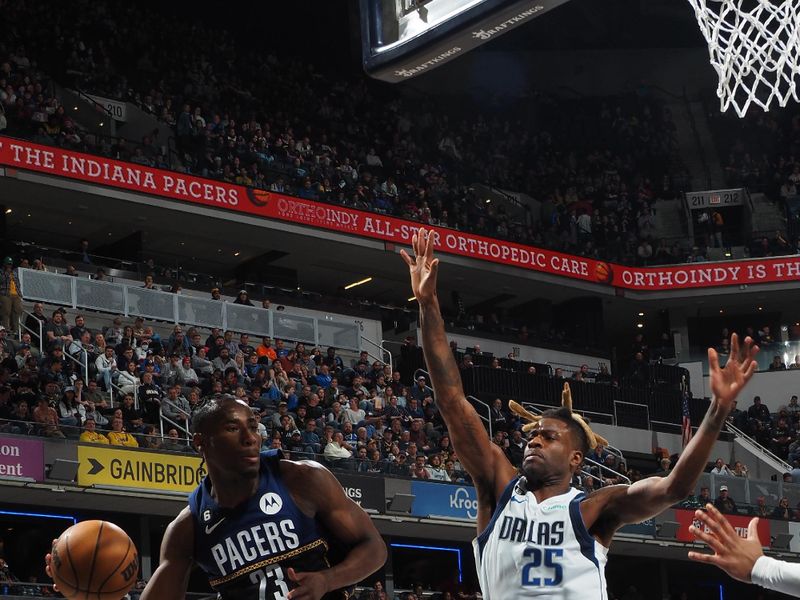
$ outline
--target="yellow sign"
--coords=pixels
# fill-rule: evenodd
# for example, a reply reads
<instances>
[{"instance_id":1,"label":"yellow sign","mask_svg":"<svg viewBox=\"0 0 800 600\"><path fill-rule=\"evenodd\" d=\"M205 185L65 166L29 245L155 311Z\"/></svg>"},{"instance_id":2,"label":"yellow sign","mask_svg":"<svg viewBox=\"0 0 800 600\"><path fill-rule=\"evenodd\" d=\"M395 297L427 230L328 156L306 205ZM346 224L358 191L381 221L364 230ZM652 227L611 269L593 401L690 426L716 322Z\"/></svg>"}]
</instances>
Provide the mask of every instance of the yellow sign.
<instances>
[{"instance_id":1,"label":"yellow sign","mask_svg":"<svg viewBox=\"0 0 800 600\"><path fill-rule=\"evenodd\" d=\"M130 488L166 491L191 492L200 482L205 475L205 471L201 466L201 460L199 456L127 450L99 446L79 445L78 450L79 467L78 472L78 484L82 486L107 485Z\"/></svg>"}]
</instances>

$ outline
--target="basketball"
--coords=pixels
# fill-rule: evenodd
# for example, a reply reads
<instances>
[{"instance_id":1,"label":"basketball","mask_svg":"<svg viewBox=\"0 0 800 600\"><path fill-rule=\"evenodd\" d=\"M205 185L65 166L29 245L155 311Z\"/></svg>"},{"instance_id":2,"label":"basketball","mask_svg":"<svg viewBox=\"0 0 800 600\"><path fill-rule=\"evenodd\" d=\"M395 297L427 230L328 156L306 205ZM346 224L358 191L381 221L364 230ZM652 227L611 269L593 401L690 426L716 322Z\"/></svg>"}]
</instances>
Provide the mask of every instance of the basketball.
<instances>
[{"instance_id":1,"label":"basketball","mask_svg":"<svg viewBox=\"0 0 800 600\"><path fill-rule=\"evenodd\" d=\"M595 275L596 279L600 282L606 283L610 282L612 273L611 269L608 264L602 262L598 262L595 268Z\"/></svg>"},{"instance_id":2,"label":"basketball","mask_svg":"<svg viewBox=\"0 0 800 600\"><path fill-rule=\"evenodd\" d=\"M51 570L53 579L62 594L68 599L89 598L100 600L119 600L136 584L139 567L139 559L137 550L131 539L122 529L110 522L97 520L79 522L62 533L52 548Z\"/></svg>"}]
</instances>

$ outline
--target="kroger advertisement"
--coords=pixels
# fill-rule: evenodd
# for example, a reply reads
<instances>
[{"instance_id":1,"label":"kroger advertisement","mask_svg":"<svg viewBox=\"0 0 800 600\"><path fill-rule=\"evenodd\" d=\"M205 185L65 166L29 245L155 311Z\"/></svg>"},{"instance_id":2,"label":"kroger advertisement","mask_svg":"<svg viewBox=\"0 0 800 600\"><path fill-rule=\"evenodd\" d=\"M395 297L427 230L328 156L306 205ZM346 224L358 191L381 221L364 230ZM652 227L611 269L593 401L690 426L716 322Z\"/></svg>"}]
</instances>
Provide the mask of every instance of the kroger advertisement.
<instances>
[{"instance_id":1,"label":"kroger advertisement","mask_svg":"<svg viewBox=\"0 0 800 600\"><path fill-rule=\"evenodd\" d=\"M446 517L470 520L475 520L477 516L477 497L474 486L461 486L439 483L434 483L414 480L411 484L411 492L414 496L411 512L412 515L422 517Z\"/></svg>"}]
</instances>

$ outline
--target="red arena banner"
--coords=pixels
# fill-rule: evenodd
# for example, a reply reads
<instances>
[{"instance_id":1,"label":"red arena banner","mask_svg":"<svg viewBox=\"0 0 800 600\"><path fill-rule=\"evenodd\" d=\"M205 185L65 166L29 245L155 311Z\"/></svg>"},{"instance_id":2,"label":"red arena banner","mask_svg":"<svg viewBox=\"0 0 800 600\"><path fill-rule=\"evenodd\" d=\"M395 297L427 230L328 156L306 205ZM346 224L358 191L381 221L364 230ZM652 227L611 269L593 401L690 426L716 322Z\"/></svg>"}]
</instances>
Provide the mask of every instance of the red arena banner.
<instances>
[{"instance_id":1,"label":"red arena banner","mask_svg":"<svg viewBox=\"0 0 800 600\"><path fill-rule=\"evenodd\" d=\"M707 532L707 528L700 521L695 519L694 510L679 509L675 509L676 519L680 526L675 538L680 541L694 542L698 539L689 531L689 527L694 524L697 527L704 527ZM747 537L748 527L752 517L748 516L730 515L723 515L729 521L740 537ZM770 531L769 520L763 518L759 520L757 531L759 539L764 547L770 547Z\"/></svg>"},{"instance_id":2,"label":"red arena banner","mask_svg":"<svg viewBox=\"0 0 800 600\"><path fill-rule=\"evenodd\" d=\"M412 221L294 197L193 176L31 143L26 141L0 137L0 165L58 176L287 222L306 225L402 245L410 245L412 235L423 225ZM437 251L630 290L650 291L796 281L800 278L800 257L717 263L694 263L676 266L643 268L623 266L439 227L432 227Z\"/></svg>"}]
</instances>

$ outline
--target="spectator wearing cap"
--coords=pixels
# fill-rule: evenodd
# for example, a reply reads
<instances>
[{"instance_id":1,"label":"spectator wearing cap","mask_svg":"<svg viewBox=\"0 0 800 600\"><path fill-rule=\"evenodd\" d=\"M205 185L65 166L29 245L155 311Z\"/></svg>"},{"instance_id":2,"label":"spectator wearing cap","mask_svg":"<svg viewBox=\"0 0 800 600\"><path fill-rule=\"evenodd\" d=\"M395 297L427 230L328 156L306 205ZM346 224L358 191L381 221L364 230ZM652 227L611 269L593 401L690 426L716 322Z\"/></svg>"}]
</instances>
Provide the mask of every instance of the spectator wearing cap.
<instances>
[{"instance_id":1,"label":"spectator wearing cap","mask_svg":"<svg viewBox=\"0 0 800 600\"><path fill-rule=\"evenodd\" d=\"M13 332L17 331L19 319L22 317L22 298L20 285L17 271L14 267L12 258L8 256L3 259L2 271L0 271L0 325Z\"/></svg>"},{"instance_id":2,"label":"spectator wearing cap","mask_svg":"<svg viewBox=\"0 0 800 600\"><path fill-rule=\"evenodd\" d=\"M191 366L200 376L207 377L211 375L214 371L212 361L207 358L207 354L208 350L204 345L198 349L197 354L191 358Z\"/></svg>"},{"instance_id":3,"label":"spectator wearing cap","mask_svg":"<svg viewBox=\"0 0 800 600\"><path fill-rule=\"evenodd\" d=\"M196 371L192 368L191 363L192 359L188 356L183 356L175 369L175 383L183 387L187 387L199 385L199 377Z\"/></svg>"},{"instance_id":4,"label":"spectator wearing cap","mask_svg":"<svg viewBox=\"0 0 800 600\"><path fill-rule=\"evenodd\" d=\"M714 505L720 512L730 514L736 513L737 509L737 506L735 502L729 495L728 485L721 485L719 488L719 496L714 500Z\"/></svg>"},{"instance_id":5,"label":"spectator wearing cap","mask_svg":"<svg viewBox=\"0 0 800 600\"><path fill-rule=\"evenodd\" d=\"M84 429L80 435L79 442L101 444L109 444L109 439L103 434L95 430L97 426L95 419L92 417L87 416L84 423Z\"/></svg>"},{"instance_id":6,"label":"spectator wearing cap","mask_svg":"<svg viewBox=\"0 0 800 600\"><path fill-rule=\"evenodd\" d=\"M243 289L239 291L233 303L243 305L250 306L254 306L252 302L250 301L248 291Z\"/></svg>"},{"instance_id":7,"label":"spectator wearing cap","mask_svg":"<svg viewBox=\"0 0 800 600\"><path fill-rule=\"evenodd\" d=\"M426 397L433 397L433 390L427 384L425 376L419 376L416 380L410 391L411 397L417 399L421 405Z\"/></svg>"}]
</instances>

